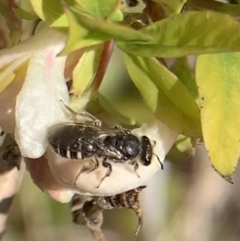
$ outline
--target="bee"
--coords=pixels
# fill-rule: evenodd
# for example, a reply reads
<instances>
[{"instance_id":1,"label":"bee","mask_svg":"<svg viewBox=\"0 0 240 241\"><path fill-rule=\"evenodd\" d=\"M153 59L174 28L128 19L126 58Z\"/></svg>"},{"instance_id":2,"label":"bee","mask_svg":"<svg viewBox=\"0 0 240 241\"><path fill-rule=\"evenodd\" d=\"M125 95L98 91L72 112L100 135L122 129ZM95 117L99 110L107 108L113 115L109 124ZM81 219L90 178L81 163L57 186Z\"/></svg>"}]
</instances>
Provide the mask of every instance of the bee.
<instances>
[{"instance_id":1,"label":"bee","mask_svg":"<svg viewBox=\"0 0 240 241\"><path fill-rule=\"evenodd\" d=\"M72 200L71 204L71 208L73 220L74 223L82 225L85 225L92 230L98 229L102 227L103 221L103 211L108 209L119 208L128 208L134 211L138 218L138 226L135 232L136 236L139 232L143 222L142 213L139 200L139 193L147 186L141 186L136 188L120 194L112 196L100 197L96 197L82 196L78 194L75 194Z\"/></svg>"},{"instance_id":2,"label":"bee","mask_svg":"<svg viewBox=\"0 0 240 241\"><path fill-rule=\"evenodd\" d=\"M65 158L72 159L79 159L86 160L88 157L93 163L93 168L89 172L93 171L99 167L99 160L102 160L102 166L107 168L106 174L101 180L97 188L99 187L105 178L111 176L112 168L111 162L120 163L128 163L134 167L134 171L138 176L137 171L139 163L145 166L149 166L151 163L153 155L153 144L147 136L143 136L139 137L132 134L130 130L119 127L111 128L107 128L102 126L90 125L84 123L72 122L68 122L57 124L49 128L48 141L55 153ZM157 156L159 162L161 163L158 157ZM80 176L81 172L76 179Z\"/></svg>"}]
</instances>

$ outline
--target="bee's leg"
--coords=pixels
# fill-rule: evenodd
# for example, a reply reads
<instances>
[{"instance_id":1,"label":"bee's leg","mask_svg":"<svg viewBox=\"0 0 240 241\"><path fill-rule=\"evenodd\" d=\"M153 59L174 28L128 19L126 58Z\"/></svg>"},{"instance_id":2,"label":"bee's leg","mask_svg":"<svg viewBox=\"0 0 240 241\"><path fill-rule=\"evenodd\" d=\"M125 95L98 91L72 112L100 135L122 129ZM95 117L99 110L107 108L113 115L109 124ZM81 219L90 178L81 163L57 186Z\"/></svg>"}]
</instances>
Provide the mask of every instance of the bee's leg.
<instances>
[{"instance_id":1,"label":"bee's leg","mask_svg":"<svg viewBox=\"0 0 240 241\"><path fill-rule=\"evenodd\" d=\"M83 167L79 172L76 177L74 182L74 186L75 186L79 177L82 173L90 173L97 169L99 166L99 162L98 160L94 155L91 160L91 164L93 164L90 169L89 166L85 166L85 164Z\"/></svg>"},{"instance_id":2,"label":"bee's leg","mask_svg":"<svg viewBox=\"0 0 240 241\"><path fill-rule=\"evenodd\" d=\"M102 166L108 169L107 170L107 171L103 178L101 180L99 184L96 188L99 188L101 184L105 179L105 178L110 176L112 172L112 166L109 162L108 163L106 158L105 158L102 163Z\"/></svg>"},{"instance_id":3,"label":"bee's leg","mask_svg":"<svg viewBox=\"0 0 240 241\"><path fill-rule=\"evenodd\" d=\"M135 232L135 235L139 235L138 234L142 226L143 222L143 218L142 211L140 205L139 198L139 194L137 193L134 195L135 197L133 202L133 199L130 199L130 203L131 203L130 207L136 214L138 218L138 226Z\"/></svg>"},{"instance_id":4,"label":"bee's leg","mask_svg":"<svg viewBox=\"0 0 240 241\"><path fill-rule=\"evenodd\" d=\"M62 103L65 109L69 114L70 115L72 120L78 122L78 121L82 121L84 120L92 122L97 126L101 126L102 124L102 122L91 114L85 111L79 112L77 112L73 110L68 106L61 100Z\"/></svg>"},{"instance_id":5,"label":"bee's leg","mask_svg":"<svg viewBox=\"0 0 240 241\"><path fill-rule=\"evenodd\" d=\"M136 177L140 178L140 176L137 172L137 170L139 167L139 165L137 161L135 160L133 160L128 163L133 166L134 169L134 173L138 176Z\"/></svg>"},{"instance_id":6,"label":"bee's leg","mask_svg":"<svg viewBox=\"0 0 240 241\"><path fill-rule=\"evenodd\" d=\"M147 186L140 186L140 187L133 189L123 193L111 196L103 197L98 197L97 202L98 205L103 209L121 208L128 208L133 210L136 214L138 218L138 226L135 232L136 236L138 234L141 228L143 221L143 217L140 205L139 198L139 193Z\"/></svg>"},{"instance_id":7,"label":"bee's leg","mask_svg":"<svg viewBox=\"0 0 240 241\"><path fill-rule=\"evenodd\" d=\"M141 228L143 223L143 219L142 212L140 206L137 208L132 208L135 212L138 218L138 226L135 232L135 235L139 235L138 234Z\"/></svg>"},{"instance_id":8,"label":"bee's leg","mask_svg":"<svg viewBox=\"0 0 240 241\"><path fill-rule=\"evenodd\" d=\"M139 197L139 193L147 186L141 186L139 187L134 189L127 192L126 193L126 198L128 206L131 209L135 212L138 218L138 226L135 232L135 234L136 236L139 232L142 226L143 222L143 218L142 211L140 206Z\"/></svg>"},{"instance_id":9,"label":"bee's leg","mask_svg":"<svg viewBox=\"0 0 240 241\"><path fill-rule=\"evenodd\" d=\"M96 156L93 156L91 159L91 164L92 162L93 166L91 169L87 168L84 170L83 171L83 172L88 173L90 173L96 170L99 166L99 162Z\"/></svg>"},{"instance_id":10,"label":"bee's leg","mask_svg":"<svg viewBox=\"0 0 240 241\"><path fill-rule=\"evenodd\" d=\"M103 209L113 209L114 207L111 203L111 199L112 199L116 196L110 196L108 197L98 197L97 202L99 206Z\"/></svg>"}]
</instances>

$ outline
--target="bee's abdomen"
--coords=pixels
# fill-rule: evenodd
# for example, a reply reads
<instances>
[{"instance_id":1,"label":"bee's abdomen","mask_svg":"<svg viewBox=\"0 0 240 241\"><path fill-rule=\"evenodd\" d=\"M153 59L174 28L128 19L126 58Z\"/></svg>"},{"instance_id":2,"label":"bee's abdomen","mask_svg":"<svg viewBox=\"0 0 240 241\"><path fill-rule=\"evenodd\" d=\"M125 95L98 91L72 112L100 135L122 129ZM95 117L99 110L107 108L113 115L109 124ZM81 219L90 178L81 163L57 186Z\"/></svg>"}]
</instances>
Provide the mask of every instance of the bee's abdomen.
<instances>
[{"instance_id":1,"label":"bee's abdomen","mask_svg":"<svg viewBox=\"0 0 240 241\"><path fill-rule=\"evenodd\" d=\"M81 151L79 151L71 150L71 147L69 146L64 147L64 148L60 146L56 146L54 145L52 146L55 152L61 156L65 158L72 159L83 159L84 157Z\"/></svg>"},{"instance_id":2,"label":"bee's abdomen","mask_svg":"<svg viewBox=\"0 0 240 241\"><path fill-rule=\"evenodd\" d=\"M77 125L74 125L70 126L59 126L53 133L48 136L48 141L56 153L65 158L74 159L83 159L84 157L81 150L81 142L79 142L79 138L81 138L83 130L76 126Z\"/></svg>"}]
</instances>

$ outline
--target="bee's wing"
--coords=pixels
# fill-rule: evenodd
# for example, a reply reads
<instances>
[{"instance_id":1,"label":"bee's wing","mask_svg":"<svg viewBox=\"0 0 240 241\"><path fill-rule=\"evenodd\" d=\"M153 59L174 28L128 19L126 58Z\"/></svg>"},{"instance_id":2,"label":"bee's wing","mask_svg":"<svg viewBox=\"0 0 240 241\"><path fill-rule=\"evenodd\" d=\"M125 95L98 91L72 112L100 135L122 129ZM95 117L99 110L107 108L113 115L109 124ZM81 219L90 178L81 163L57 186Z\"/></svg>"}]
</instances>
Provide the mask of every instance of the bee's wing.
<instances>
[{"instance_id":1,"label":"bee's wing","mask_svg":"<svg viewBox=\"0 0 240 241\"><path fill-rule=\"evenodd\" d=\"M127 131L126 129L118 128L111 128L104 126L99 127L99 126L84 124L86 123L72 122L63 122L65 123L60 123L53 125L47 129L49 134L53 133L62 128L70 127L74 127L82 129L85 128L91 130L96 131L97 135L100 136L106 136L112 134L118 134L122 133L122 134L126 132Z\"/></svg>"},{"instance_id":2,"label":"bee's wing","mask_svg":"<svg viewBox=\"0 0 240 241\"><path fill-rule=\"evenodd\" d=\"M63 122L65 123L60 123L52 125L53 126L48 127L47 131L48 135L49 135L56 132L58 130L63 127L70 126L75 126L75 123L73 122Z\"/></svg>"},{"instance_id":3,"label":"bee's wing","mask_svg":"<svg viewBox=\"0 0 240 241\"><path fill-rule=\"evenodd\" d=\"M97 132L99 128L97 126L84 124L85 123L71 122L63 122L65 123L60 123L50 126L47 130L48 136L64 129L69 131L69 134L72 131L76 131L80 132L86 130L86 129L91 130L95 132Z\"/></svg>"},{"instance_id":4,"label":"bee's wing","mask_svg":"<svg viewBox=\"0 0 240 241\"><path fill-rule=\"evenodd\" d=\"M99 137L101 137L109 135L114 135L127 133L128 130L127 129L117 128L111 128L103 126L97 130L97 133Z\"/></svg>"}]
</instances>

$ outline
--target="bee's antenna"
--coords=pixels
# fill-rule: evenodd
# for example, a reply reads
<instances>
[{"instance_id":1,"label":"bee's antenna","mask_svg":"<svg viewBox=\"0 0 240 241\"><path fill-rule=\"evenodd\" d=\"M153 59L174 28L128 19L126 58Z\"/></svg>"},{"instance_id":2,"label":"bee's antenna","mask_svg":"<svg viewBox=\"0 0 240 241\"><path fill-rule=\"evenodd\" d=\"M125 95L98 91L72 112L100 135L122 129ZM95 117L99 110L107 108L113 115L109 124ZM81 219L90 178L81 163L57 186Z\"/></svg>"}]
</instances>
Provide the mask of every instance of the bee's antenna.
<instances>
[{"instance_id":1,"label":"bee's antenna","mask_svg":"<svg viewBox=\"0 0 240 241\"><path fill-rule=\"evenodd\" d=\"M155 153L152 154L156 156L159 163L160 163L162 171L164 168L162 161L161 163L159 156L158 158L158 154L157 156Z\"/></svg>"}]
</instances>

